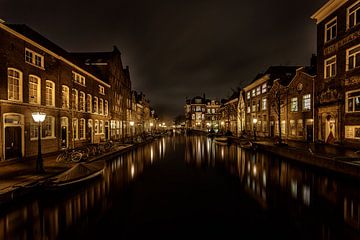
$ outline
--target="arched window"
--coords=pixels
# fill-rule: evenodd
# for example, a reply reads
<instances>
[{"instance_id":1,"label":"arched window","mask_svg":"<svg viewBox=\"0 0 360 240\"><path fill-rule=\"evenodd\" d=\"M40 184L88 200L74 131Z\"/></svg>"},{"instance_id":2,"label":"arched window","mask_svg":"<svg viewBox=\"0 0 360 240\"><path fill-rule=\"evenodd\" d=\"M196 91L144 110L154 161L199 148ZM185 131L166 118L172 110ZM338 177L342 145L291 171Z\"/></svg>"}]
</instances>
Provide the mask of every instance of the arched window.
<instances>
[{"instance_id":1,"label":"arched window","mask_svg":"<svg viewBox=\"0 0 360 240\"><path fill-rule=\"evenodd\" d=\"M69 108L69 87L65 85L62 85L62 108Z\"/></svg>"},{"instance_id":2,"label":"arched window","mask_svg":"<svg viewBox=\"0 0 360 240\"><path fill-rule=\"evenodd\" d=\"M87 101L86 108L88 113L92 113L92 96L89 94L87 94Z\"/></svg>"},{"instance_id":3,"label":"arched window","mask_svg":"<svg viewBox=\"0 0 360 240\"><path fill-rule=\"evenodd\" d=\"M79 130L79 137L80 139L84 139L86 138L86 134L84 133L86 133L85 128L85 119L81 118L83 119L80 119Z\"/></svg>"},{"instance_id":4,"label":"arched window","mask_svg":"<svg viewBox=\"0 0 360 240\"><path fill-rule=\"evenodd\" d=\"M38 77L34 75L29 75L29 103L36 104L41 104L41 79Z\"/></svg>"},{"instance_id":5,"label":"arched window","mask_svg":"<svg viewBox=\"0 0 360 240\"><path fill-rule=\"evenodd\" d=\"M49 80L46 80L46 91L45 95L46 99L46 106L55 106L55 83Z\"/></svg>"},{"instance_id":6,"label":"arched window","mask_svg":"<svg viewBox=\"0 0 360 240\"><path fill-rule=\"evenodd\" d=\"M74 89L72 89L72 109L77 110L78 110L78 90Z\"/></svg>"},{"instance_id":7,"label":"arched window","mask_svg":"<svg viewBox=\"0 0 360 240\"><path fill-rule=\"evenodd\" d=\"M79 99L79 110L81 111L85 111L85 93L81 91L80 90Z\"/></svg>"},{"instance_id":8,"label":"arched window","mask_svg":"<svg viewBox=\"0 0 360 240\"><path fill-rule=\"evenodd\" d=\"M72 123L73 137L74 140L78 140L79 139L78 132L78 120L77 118L73 118L72 121L73 125Z\"/></svg>"},{"instance_id":9,"label":"arched window","mask_svg":"<svg viewBox=\"0 0 360 240\"><path fill-rule=\"evenodd\" d=\"M22 72L16 69L12 68L8 68L8 100L17 101L23 101L23 96L22 92L23 86L23 77Z\"/></svg>"}]
</instances>

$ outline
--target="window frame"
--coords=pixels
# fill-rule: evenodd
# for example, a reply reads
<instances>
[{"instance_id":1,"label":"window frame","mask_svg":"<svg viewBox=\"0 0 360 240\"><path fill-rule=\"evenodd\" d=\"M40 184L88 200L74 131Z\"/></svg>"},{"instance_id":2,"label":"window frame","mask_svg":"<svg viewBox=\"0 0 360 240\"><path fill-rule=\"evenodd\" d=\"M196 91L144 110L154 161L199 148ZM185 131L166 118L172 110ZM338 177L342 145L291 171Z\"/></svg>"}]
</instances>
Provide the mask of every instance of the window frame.
<instances>
[{"instance_id":1,"label":"window frame","mask_svg":"<svg viewBox=\"0 0 360 240\"><path fill-rule=\"evenodd\" d=\"M335 54L334 56L332 56L324 60L324 79L329 79L335 77L337 73L337 58ZM330 74L328 77L327 74L327 67L331 68L329 69L329 74ZM332 73L332 67L334 67L334 75L331 75ZM328 64L327 62L329 62L334 59L335 61L332 63Z\"/></svg>"},{"instance_id":2,"label":"window frame","mask_svg":"<svg viewBox=\"0 0 360 240\"><path fill-rule=\"evenodd\" d=\"M79 122L77 118L72 118L72 139L75 140L79 140ZM75 134L75 138L74 136Z\"/></svg>"},{"instance_id":3,"label":"window frame","mask_svg":"<svg viewBox=\"0 0 360 240\"><path fill-rule=\"evenodd\" d=\"M74 82L80 85L85 86L86 86L86 81L85 76L82 75L74 71L72 71L72 78L73 82Z\"/></svg>"},{"instance_id":4,"label":"window frame","mask_svg":"<svg viewBox=\"0 0 360 240\"><path fill-rule=\"evenodd\" d=\"M293 97L291 98L290 107L290 111L293 112L298 112L299 108L299 106L298 97Z\"/></svg>"},{"instance_id":5,"label":"window frame","mask_svg":"<svg viewBox=\"0 0 360 240\"><path fill-rule=\"evenodd\" d=\"M72 109L76 111L79 109L78 106L78 90L74 88L72 88L72 97L71 101Z\"/></svg>"},{"instance_id":6,"label":"window frame","mask_svg":"<svg viewBox=\"0 0 360 240\"><path fill-rule=\"evenodd\" d=\"M24 52L25 61L26 63L39 68L44 70L44 56L28 48L25 48L25 54ZM28 61L28 59L27 52L31 53L32 56L30 57L31 61ZM40 58L40 66L37 64L36 57Z\"/></svg>"},{"instance_id":7,"label":"window frame","mask_svg":"<svg viewBox=\"0 0 360 240\"><path fill-rule=\"evenodd\" d=\"M41 105L41 78L35 75L31 74L30 74L28 79L29 79L29 88L28 86L29 92L29 104L32 104ZM30 78L34 78L38 81L36 85L37 85L36 94L38 95L36 96L37 100L36 102L31 102L31 95L30 90L31 92L31 87L30 87L33 83L35 85L34 83L30 82Z\"/></svg>"},{"instance_id":8,"label":"window frame","mask_svg":"<svg viewBox=\"0 0 360 240\"><path fill-rule=\"evenodd\" d=\"M354 7L358 4L360 3L360 1L357 1L351 5L347 8L346 15L346 26L347 30L352 28L356 26L360 23L360 19L358 23L356 23L356 12L358 10L360 10L360 5L351 13L354 13L354 22L355 24L352 26L350 26L350 9Z\"/></svg>"},{"instance_id":9,"label":"window frame","mask_svg":"<svg viewBox=\"0 0 360 240\"><path fill-rule=\"evenodd\" d=\"M302 95L302 111L311 111L312 107L311 101L312 101L310 92L309 94L306 94ZM310 101L309 102L309 108L306 108L306 100ZM305 97L309 96L309 98L308 99Z\"/></svg>"},{"instance_id":10,"label":"window frame","mask_svg":"<svg viewBox=\"0 0 360 240\"><path fill-rule=\"evenodd\" d=\"M23 102L23 75L22 71L19 70L15 68L11 68L11 67L7 69L7 99L11 101L19 102ZM15 79L16 79L15 76L9 76L9 71L11 71L18 72L19 74L18 83L19 81L18 88L18 94L19 98L18 99L12 98L11 100L10 95L10 90L9 86L10 78ZM14 90L13 92L13 97L14 95Z\"/></svg>"},{"instance_id":11,"label":"window frame","mask_svg":"<svg viewBox=\"0 0 360 240\"><path fill-rule=\"evenodd\" d=\"M325 43L326 43L334 39L336 39L337 35L337 17L335 17L329 21L325 24L324 31L324 37ZM330 38L332 35L333 31L333 27L335 24L335 36L329 39L327 39L327 32L330 31ZM335 22L334 24L332 23Z\"/></svg>"},{"instance_id":12,"label":"window frame","mask_svg":"<svg viewBox=\"0 0 360 240\"><path fill-rule=\"evenodd\" d=\"M66 85L62 85L62 101L61 99L62 103L61 104L62 108L67 109L71 108L70 107L70 88ZM67 89L67 91L65 91L66 95L65 93L64 95L64 89ZM65 103L65 107L64 104L64 97L66 102Z\"/></svg>"},{"instance_id":13,"label":"window frame","mask_svg":"<svg viewBox=\"0 0 360 240\"><path fill-rule=\"evenodd\" d=\"M54 82L50 80L46 80L45 83L45 104L46 106L55 107L55 82ZM50 88L52 89L51 92L51 104L49 104L48 99L49 101L48 94L48 89L51 89L48 87L48 83L50 83L52 87Z\"/></svg>"},{"instance_id":14,"label":"window frame","mask_svg":"<svg viewBox=\"0 0 360 240\"><path fill-rule=\"evenodd\" d=\"M82 140L86 139L86 120L83 118L81 118L79 122L79 139Z\"/></svg>"},{"instance_id":15,"label":"window frame","mask_svg":"<svg viewBox=\"0 0 360 240\"><path fill-rule=\"evenodd\" d=\"M86 97L86 112L91 113L92 113L92 108L93 102L92 104L93 99L91 94L87 94Z\"/></svg>"},{"instance_id":16,"label":"window frame","mask_svg":"<svg viewBox=\"0 0 360 240\"><path fill-rule=\"evenodd\" d=\"M357 97L351 97L352 100L353 98L352 109L354 110L350 111L349 110L349 94L357 92L359 92L359 99L360 97L360 89L355 89L357 90L347 91L345 94L345 112L348 113L359 113L360 111L359 109L359 111L355 111L355 98Z\"/></svg>"},{"instance_id":17,"label":"window frame","mask_svg":"<svg viewBox=\"0 0 360 240\"><path fill-rule=\"evenodd\" d=\"M86 94L82 91L80 91L78 100L79 102L78 101L79 107L79 111L84 112L85 112L86 108L86 103L85 105L86 99ZM81 100L82 98L82 102Z\"/></svg>"},{"instance_id":18,"label":"window frame","mask_svg":"<svg viewBox=\"0 0 360 240\"><path fill-rule=\"evenodd\" d=\"M356 55L360 54L360 44L359 44L357 45L356 45L346 50L346 71L350 71L352 70L360 67L360 62L357 64L359 64L357 67L356 64ZM354 58L354 67L350 69L349 67L350 65L349 66L350 58L352 55ZM357 48L358 48L359 48L359 51L354 53L350 55L349 56L349 52Z\"/></svg>"}]
</instances>

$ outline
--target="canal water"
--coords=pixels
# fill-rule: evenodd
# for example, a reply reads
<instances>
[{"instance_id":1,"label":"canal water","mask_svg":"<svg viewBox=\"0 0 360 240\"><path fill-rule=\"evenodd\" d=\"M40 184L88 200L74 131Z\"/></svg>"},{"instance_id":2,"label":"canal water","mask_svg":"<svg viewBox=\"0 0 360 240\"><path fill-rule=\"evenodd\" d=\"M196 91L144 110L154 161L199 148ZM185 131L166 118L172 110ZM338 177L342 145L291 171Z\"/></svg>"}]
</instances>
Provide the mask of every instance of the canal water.
<instances>
[{"instance_id":1,"label":"canal water","mask_svg":"<svg viewBox=\"0 0 360 240\"><path fill-rule=\"evenodd\" d=\"M66 192L52 193L40 192L0 211L0 239L128 239L147 238L186 239L190 238L245 239L360 239L360 194L358 181L344 177L264 153L249 151L236 146L220 145L203 136L169 136L154 141L116 158L106 161L105 177L93 181L82 187Z\"/></svg>"}]
</instances>

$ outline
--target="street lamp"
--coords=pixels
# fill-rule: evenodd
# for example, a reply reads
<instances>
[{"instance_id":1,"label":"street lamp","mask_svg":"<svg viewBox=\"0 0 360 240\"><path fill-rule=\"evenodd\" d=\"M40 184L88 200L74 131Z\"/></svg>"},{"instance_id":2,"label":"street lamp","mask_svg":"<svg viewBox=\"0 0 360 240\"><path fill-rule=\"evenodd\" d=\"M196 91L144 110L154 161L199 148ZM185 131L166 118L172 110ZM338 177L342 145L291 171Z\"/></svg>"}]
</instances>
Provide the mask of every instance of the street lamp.
<instances>
[{"instance_id":1,"label":"street lamp","mask_svg":"<svg viewBox=\"0 0 360 240\"><path fill-rule=\"evenodd\" d=\"M258 118L254 118L253 121L253 125L254 137L254 141L256 141L256 125L258 120L256 119Z\"/></svg>"},{"instance_id":2,"label":"street lamp","mask_svg":"<svg viewBox=\"0 0 360 240\"><path fill-rule=\"evenodd\" d=\"M33 120L38 123L38 155L36 163L36 173L44 173L43 162L41 150L41 124L45 119L47 114L39 112L35 112L33 113L32 114Z\"/></svg>"}]
</instances>

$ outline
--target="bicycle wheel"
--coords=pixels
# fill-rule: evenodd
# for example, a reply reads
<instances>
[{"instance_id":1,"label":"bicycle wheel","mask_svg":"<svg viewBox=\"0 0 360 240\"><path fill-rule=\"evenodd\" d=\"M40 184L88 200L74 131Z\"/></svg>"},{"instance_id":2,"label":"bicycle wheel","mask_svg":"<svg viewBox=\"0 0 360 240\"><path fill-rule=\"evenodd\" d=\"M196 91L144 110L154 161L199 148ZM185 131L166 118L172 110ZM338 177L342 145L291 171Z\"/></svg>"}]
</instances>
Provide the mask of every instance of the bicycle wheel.
<instances>
[{"instance_id":1,"label":"bicycle wheel","mask_svg":"<svg viewBox=\"0 0 360 240\"><path fill-rule=\"evenodd\" d=\"M65 152L63 152L59 154L56 159L56 162L60 163L61 162L65 162L67 159L67 153Z\"/></svg>"},{"instance_id":2,"label":"bicycle wheel","mask_svg":"<svg viewBox=\"0 0 360 240\"><path fill-rule=\"evenodd\" d=\"M76 152L72 152L71 157L71 161L74 162L78 162L82 160L82 156L83 154L79 151L74 151Z\"/></svg>"}]
</instances>

